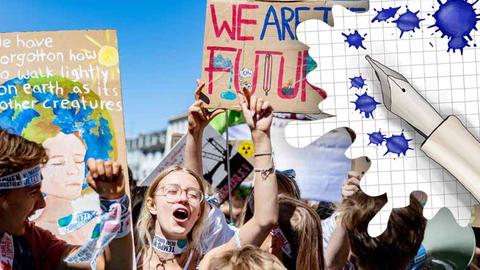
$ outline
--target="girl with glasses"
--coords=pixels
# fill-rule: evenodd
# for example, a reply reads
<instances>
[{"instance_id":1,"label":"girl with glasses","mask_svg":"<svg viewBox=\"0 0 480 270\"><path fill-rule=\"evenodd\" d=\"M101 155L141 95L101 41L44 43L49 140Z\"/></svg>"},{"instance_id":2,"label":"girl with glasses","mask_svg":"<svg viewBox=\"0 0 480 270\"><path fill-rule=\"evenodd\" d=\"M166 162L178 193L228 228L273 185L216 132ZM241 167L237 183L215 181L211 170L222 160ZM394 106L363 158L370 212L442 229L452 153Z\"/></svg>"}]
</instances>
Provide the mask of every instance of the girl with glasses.
<instances>
[{"instance_id":1,"label":"girl with glasses","mask_svg":"<svg viewBox=\"0 0 480 270\"><path fill-rule=\"evenodd\" d=\"M255 200L263 202L255 204L255 214L250 221L239 229L232 229L227 225L224 217L218 214L219 210L214 206L207 203L204 196L208 184L200 177L203 173L201 155L202 140L203 130L212 118L224 111L222 110L208 111L200 97L204 84L198 87L196 94L196 102L190 107L188 118L189 125L185 156L185 167L174 166L163 171L149 188L146 194L142 211L137 227L138 245L139 249L137 255L139 269L196 269L204 255L211 250L213 254L251 244L259 246L277 221L278 212L277 193L277 186L273 162L270 135L270 127L272 122L273 112L272 107L266 102L253 96L251 98L248 92L238 93L241 107L245 118L252 132L252 139L256 150L255 163ZM209 256L200 264L200 269L209 269Z\"/></svg>"}]
</instances>

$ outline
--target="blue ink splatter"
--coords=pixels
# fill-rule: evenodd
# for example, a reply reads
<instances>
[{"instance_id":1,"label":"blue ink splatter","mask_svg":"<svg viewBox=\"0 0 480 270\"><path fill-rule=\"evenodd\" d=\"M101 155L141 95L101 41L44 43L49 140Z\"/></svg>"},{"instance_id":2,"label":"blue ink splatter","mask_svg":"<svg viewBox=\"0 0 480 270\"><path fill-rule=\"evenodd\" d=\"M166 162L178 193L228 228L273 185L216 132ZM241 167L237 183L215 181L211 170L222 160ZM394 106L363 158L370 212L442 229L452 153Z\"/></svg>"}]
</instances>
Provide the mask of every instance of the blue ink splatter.
<instances>
[{"instance_id":1,"label":"blue ink splatter","mask_svg":"<svg viewBox=\"0 0 480 270\"><path fill-rule=\"evenodd\" d=\"M477 1L471 4L463 0L448 0L443 4L438 0L437 0L440 5L439 9L433 14L433 16L437 22L433 25L429 26L438 28L435 32L441 31L443 37L447 36L449 40L447 53L452 49L454 53L457 48L463 55L463 49L470 46L466 38L471 41L472 39L470 34L472 30L477 30L476 25L478 19L473 6Z\"/></svg>"},{"instance_id":2,"label":"blue ink splatter","mask_svg":"<svg viewBox=\"0 0 480 270\"><path fill-rule=\"evenodd\" d=\"M376 108L377 105L382 103L375 101L374 97L370 96L369 96L366 91L363 95L354 94L358 97L356 101L352 102L350 102L355 104L355 110L359 110L360 114L364 113L366 118L372 117L373 119L373 112Z\"/></svg>"},{"instance_id":3,"label":"blue ink splatter","mask_svg":"<svg viewBox=\"0 0 480 270\"><path fill-rule=\"evenodd\" d=\"M385 135L382 134L380 130L377 132L368 133L369 137L369 141L370 141L368 145L373 144L378 145L376 146L382 145L382 144L385 139Z\"/></svg>"},{"instance_id":4,"label":"blue ink splatter","mask_svg":"<svg viewBox=\"0 0 480 270\"><path fill-rule=\"evenodd\" d=\"M409 142L413 139L408 139L407 140L402 130L402 134L398 135L393 135L390 137L385 139L387 148L387 152L383 155L385 156L389 153L393 153L398 155L398 158L402 153L405 157L407 150L412 150L414 149L409 147Z\"/></svg>"},{"instance_id":5,"label":"blue ink splatter","mask_svg":"<svg viewBox=\"0 0 480 270\"><path fill-rule=\"evenodd\" d=\"M407 11L399 16L399 18L393 22L397 24L397 29L398 27L401 31L400 38L401 38L404 32L408 32L410 31L415 32L415 28L421 29L420 28L420 21L422 21L425 19L421 19L416 15L420 12L418 11L414 13L407 8Z\"/></svg>"},{"instance_id":6,"label":"blue ink splatter","mask_svg":"<svg viewBox=\"0 0 480 270\"><path fill-rule=\"evenodd\" d=\"M432 42L429 42L430 45L433 49L434 46Z\"/></svg>"},{"instance_id":7,"label":"blue ink splatter","mask_svg":"<svg viewBox=\"0 0 480 270\"><path fill-rule=\"evenodd\" d=\"M236 98L236 94L230 91L225 91L220 94L221 98L227 100L235 100Z\"/></svg>"},{"instance_id":8,"label":"blue ink splatter","mask_svg":"<svg viewBox=\"0 0 480 270\"><path fill-rule=\"evenodd\" d=\"M341 34L346 38L345 42L349 44L349 48L353 46L357 49L361 48L366 49L363 45L362 41L366 39L365 38L361 36L357 30L355 30L353 34L349 34L343 33ZM363 35L366 36L366 35L367 34Z\"/></svg>"},{"instance_id":9,"label":"blue ink splatter","mask_svg":"<svg viewBox=\"0 0 480 270\"><path fill-rule=\"evenodd\" d=\"M363 79L360 74L360 76L352 77L354 78L349 78L351 81L351 87L349 89L353 88L354 87L358 89L360 89L367 85L365 83L366 79Z\"/></svg>"},{"instance_id":10,"label":"blue ink splatter","mask_svg":"<svg viewBox=\"0 0 480 270\"><path fill-rule=\"evenodd\" d=\"M218 55L214 57L213 67L217 68L221 68L228 69L233 67L232 61L230 59L226 58L225 59L222 55Z\"/></svg>"},{"instance_id":11,"label":"blue ink splatter","mask_svg":"<svg viewBox=\"0 0 480 270\"><path fill-rule=\"evenodd\" d=\"M397 12L400 8L401 7L391 7L387 9L383 9L380 11L376 11L378 10L374 9L378 14L371 20L372 23L376 21L379 22L386 21L389 19L394 18Z\"/></svg>"}]
</instances>

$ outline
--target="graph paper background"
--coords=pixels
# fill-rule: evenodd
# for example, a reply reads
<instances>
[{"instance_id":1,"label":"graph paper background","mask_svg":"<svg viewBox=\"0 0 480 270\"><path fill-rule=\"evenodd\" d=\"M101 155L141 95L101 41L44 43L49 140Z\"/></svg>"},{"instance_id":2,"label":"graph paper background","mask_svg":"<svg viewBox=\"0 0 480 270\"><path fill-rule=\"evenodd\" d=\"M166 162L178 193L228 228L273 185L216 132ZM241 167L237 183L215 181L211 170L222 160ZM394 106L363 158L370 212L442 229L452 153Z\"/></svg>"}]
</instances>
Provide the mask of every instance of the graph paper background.
<instances>
[{"instance_id":1,"label":"graph paper background","mask_svg":"<svg viewBox=\"0 0 480 270\"><path fill-rule=\"evenodd\" d=\"M390 201L378 216L371 222L369 230L373 234L383 231L388 221L389 212L392 207L402 207L407 205L410 191L421 190L428 194L428 200L424 213L427 218L431 218L441 207L448 207L461 226L469 223L471 214L471 206L478 203L461 184L449 173L427 157L419 148L425 139L413 130L408 124L390 112L381 103L373 113L374 119L366 118L354 109L355 93L362 94L366 91L378 101L383 103L380 86L371 67L365 59L367 54L404 75L433 106L444 117L454 113L476 138L480 138L479 100L480 62L480 51L473 46L479 32L473 33L472 48L466 47L463 54L447 52L448 39L440 37L440 33L433 34L436 28L426 28L435 23L432 15L439 5L436 1L417 0L413 1L386 1L370 0L370 11L362 14L354 14L340 7L334 7L333 11L335 27L331 28L321 21L312 20L302 23L297 29L298 38L311 47L309 54L318 62L318 67L307 76L310 82L326 90L329 97L320 104L321 110L337 116L325 120L312 122L293 122L286 127L285 134L288 142L294 146L303 147L330 130L344 126L352 128L357 134L357 139L346 154L351 158L367 155L372 161L371 168L362 180L362 189L370 195L379 195L386 191ZM378 22L370 23L378 9L402 6L396 16L406 11L407 4L409 10L415 12L420 10L419 17L426 20L420 21L420 28L412 32L406 32L400 39L400 32L395 23ZM369 139L367 134L379 130L387 136L397 135L404 131L407 138L413 139L411 146L414 150L409 150L404 158L390 153L384 156L386 150L385 143L381 146L368 145ZM366 49L349 47L341 33L352 34L355 29L362 35L367 34L363 43ZM360 90L351 87L349 78L360 75L366 79L366 87Z\"/></svg>"}]
</instances>

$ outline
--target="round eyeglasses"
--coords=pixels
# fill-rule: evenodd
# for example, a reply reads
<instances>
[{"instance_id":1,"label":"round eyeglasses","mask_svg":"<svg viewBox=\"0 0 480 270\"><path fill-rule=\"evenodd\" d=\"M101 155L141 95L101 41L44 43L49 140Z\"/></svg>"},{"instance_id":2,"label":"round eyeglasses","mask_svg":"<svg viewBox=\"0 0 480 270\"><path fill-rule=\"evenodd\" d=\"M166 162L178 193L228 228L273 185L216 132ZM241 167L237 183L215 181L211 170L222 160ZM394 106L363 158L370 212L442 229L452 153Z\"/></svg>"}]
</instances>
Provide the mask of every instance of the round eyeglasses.
<instances>
[{"instance_id":1,"label":"round eyeglasses","mask_svg":"<svg viewBox=\"0 0 480 270\"><path fill-rule=\"evenodd\" d=\"M190 204L195 205L199 204L203 201L204 197L203 193L199 189L191 187L184 189L177 184L167 184L158 188L159 191L154 195L161 196L165 196L167 202L172 203L177 202L181 197L183 192L185 191L188 200Z\"/></svg>"}]
</instances>

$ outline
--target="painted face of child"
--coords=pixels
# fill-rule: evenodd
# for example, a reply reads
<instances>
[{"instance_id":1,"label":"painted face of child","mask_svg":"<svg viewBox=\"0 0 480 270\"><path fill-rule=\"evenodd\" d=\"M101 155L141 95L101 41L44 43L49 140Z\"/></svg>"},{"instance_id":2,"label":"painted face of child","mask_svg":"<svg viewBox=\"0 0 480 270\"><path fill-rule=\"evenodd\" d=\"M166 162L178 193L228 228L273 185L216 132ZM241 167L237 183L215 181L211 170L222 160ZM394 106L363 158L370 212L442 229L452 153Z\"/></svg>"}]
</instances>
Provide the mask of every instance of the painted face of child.
<instances>
[{"instance_id":1,"label":"painted face of child","mask_svg":"<svg viewBox=\"0 0 480 270\"><path fill-rule=\"evenodd\" d=\"M61 132L59 134L52 138L47 139L43 144L49 157L49 160L42 170L42 172L44 179L42 187L42 191L48 195L54 196L71 200L78 198L81 194L85 171L85 165L84 158L86 153L86 149L80 138L73 134L65 134Z\"/></svg>"}]
</instances>

